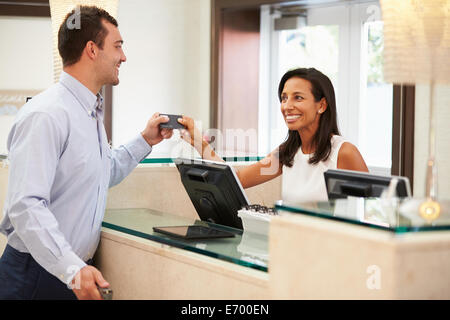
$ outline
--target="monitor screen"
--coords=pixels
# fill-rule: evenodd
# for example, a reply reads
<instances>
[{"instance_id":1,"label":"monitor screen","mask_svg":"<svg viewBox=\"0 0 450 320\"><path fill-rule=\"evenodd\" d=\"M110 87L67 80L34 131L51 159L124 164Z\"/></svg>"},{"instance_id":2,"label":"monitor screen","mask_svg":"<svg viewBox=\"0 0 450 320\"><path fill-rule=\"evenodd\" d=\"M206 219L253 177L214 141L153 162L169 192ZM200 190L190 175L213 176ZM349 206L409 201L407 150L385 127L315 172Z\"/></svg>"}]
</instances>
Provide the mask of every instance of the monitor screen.
<instances>
[{"instance_id":1,"label":"monitor screen","mask_svg":"<svg viewBox=\"0 0 450 320\"><path fill-rule=\"evenodd\" d=\"M241 219L238 216L238 210L249 204L248 200L237 176L233 168L229 165L225 163L205 160L181 159L175 159L174 161L180 173L181 180L201 220L215 223L241 229L243 228Z\"/></svg>"},{"instance_id":2,"label":"monitor screen","mask_svg":"<svg viewBox=\"0 0 450 320\"><path fill-rule=\"evenodd\" d=\"M330 169L323 173L327 190L328 198L330 200L341 198L346 198L347 196L366 197L381 197L384 191L389 189L391 182L395 183L394 178L396 179L395 193L394 191L392 195L394 197L410 197L411 195L409 179L406 177L376 175L364 172L347 170L334 170Z\"/></svg>"}]
</instances>

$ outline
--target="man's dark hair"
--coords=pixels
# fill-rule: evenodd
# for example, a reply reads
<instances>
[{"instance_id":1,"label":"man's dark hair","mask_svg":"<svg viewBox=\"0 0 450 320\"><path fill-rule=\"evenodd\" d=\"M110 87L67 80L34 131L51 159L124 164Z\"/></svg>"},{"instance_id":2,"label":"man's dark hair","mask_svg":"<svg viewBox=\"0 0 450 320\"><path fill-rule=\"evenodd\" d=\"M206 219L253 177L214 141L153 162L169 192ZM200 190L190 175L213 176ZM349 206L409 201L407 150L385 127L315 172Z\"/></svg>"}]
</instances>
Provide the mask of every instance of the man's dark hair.
<instances>
[{"instance_id":1,"label":"man's dark hair","mask_svg":"<svg viewBox=\"0 0 450 320\"><path fill-rule=\"evenodd\" d=\"M327 103L327 107L325 111L321 116L318 130L313 138L313 144L316 148L315 152L309 160L309 164L315 164L327 160L331 152L331 139L332 135L340 135L337 124L337 114L336 109L335 94L333 86L329 78L321 72L313 68L298 68L285 73L279 84L278 95L281 103L281 95L283 91L285 83L291 78L295 77L307 80L311 83L312 89L312 93L316 102L318 102L324 97ZM292 167L294 158L302 143L299 133L295 130L289 130L288 135L284 143L280 145L278 153L280 164L288 167Z\"/></svg>"},{"instance_id":2,"label":"man's dark hair","mask_svg":"<svg viewBox=\"0 0 450 320\"><path fill-rule=\"evenodd\" d=\"M88 41L92 41L103 50L104 40L108 32L102 24L103 20L112 24L118 28L118 24L115 18L111 16L108 12L100 8L93 6L79 6L67 14L58 31L58 49L62 58L63 66L68 66L72 65L80 60L83 51ZM75 24L71 22L75 20Z\"/></svg>"}]
</instances>

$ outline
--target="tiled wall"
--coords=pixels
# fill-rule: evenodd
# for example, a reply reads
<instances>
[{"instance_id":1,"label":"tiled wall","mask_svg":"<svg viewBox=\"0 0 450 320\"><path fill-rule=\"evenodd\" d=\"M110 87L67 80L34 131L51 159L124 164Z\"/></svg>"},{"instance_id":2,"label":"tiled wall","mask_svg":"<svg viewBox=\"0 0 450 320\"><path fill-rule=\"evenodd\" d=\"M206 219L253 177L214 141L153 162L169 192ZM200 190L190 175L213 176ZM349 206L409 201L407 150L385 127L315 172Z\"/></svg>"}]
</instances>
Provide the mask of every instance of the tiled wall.
<instances>
[{"instance_id":1,"label":"tiled wall","mask_svg":"<svg viewBox=\"0 0 450 320\"><path fill-rule=\"evenodd\" d=\"M178 170L173 166L155 166L143 165L136 169L118 185L110 189L108 196L107 208L150 208L186 217L197 217L197 214L181 182ZM268 206L272 206L275 201L281 199L281 176L267 183L251 188L245 190L250 202L261 204Z\"/></svg>"}]
</instances>

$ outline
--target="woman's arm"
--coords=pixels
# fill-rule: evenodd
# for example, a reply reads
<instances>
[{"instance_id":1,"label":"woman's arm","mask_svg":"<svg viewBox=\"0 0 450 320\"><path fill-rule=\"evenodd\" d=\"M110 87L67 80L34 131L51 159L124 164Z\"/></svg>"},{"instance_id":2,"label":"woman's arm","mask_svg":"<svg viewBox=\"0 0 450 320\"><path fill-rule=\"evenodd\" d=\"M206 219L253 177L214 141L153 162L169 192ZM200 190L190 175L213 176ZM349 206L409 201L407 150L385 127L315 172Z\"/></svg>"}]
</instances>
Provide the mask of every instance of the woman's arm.
<instances>
[{"instance_id":1,"label":"woman's arm","mask_svg":"<svg viewBox=\"0 0 450 320\"><path fill-rule=\"evenodd\" d=\"M237 175L244 189L245 188L249 188L268 181L277 177L282 174L282 168L278 159L274 151L267 156L263 159L251 165L246 166L237 170Z\"/></svg>"},{"instance_id":2,"label":"woman's arm","mask_svg":"<svg viewBox=\"0 0 450 320\"><path fill-rule=\"evenodd\" d=\"M244 188L248 188L265 182L277 177L282 173L280 163L274 151L266 157L258 162L236 170L236 173L243 187ZM203 139L202 135L195 126L193 119L183 115L184 118L177 120L187 128L182 134L183 139L192 145L199 153L203 159L225 162L224 160L217 155L207 141Z\"/></svg>"},{"instance_id":3,"label":"woman's arm","mask_svg":"<svg viewBox=\"0 0 450 320\"><path fill-rule=\"evenodd\" d=\"M351 143L346 142L342 144L338 154L337 168L342 169L360 171L368 172L369 171L367 167L363 158L357 148Z\"/></svg>"},{"instance_id":4,"label":"woman's arm","mask_svg":"<svg viewBox=\"0 0 450 320\"><path fill-rule=\"evenodd\" d=\"M181 134L182 138L193 146L198 152L203 159L211 160L215 161L224 162L222 158L218 156L208 142L204 140L202 134L195 126L194 120L191 118L183 115L183 119L178 119L178 122L185 126L187 129L181 130Z\"/></svg>"}]
</instances>

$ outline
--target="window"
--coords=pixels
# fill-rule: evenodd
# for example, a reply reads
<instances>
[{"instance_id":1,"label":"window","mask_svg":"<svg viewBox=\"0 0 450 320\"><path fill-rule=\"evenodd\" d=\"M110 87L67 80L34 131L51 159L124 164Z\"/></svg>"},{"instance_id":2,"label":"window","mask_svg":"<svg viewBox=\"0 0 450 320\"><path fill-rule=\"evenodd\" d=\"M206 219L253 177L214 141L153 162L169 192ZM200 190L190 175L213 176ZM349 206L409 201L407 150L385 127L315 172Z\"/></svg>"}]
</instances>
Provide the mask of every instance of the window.
<instances>
[{"instance_id":1,"label":"window","mask_svg":"<svg viewBox=\"0 0 450 320\"><path fill-rule=\"evenodd\" d=\"M314 67L328 76L335 87L339 128L343 137L357 146L372 173L391 174L392 124L392 85L383 82L383 25L381 21L379 5L377 1L361 4L304 7L276 7L267 5L261 7L261 35L259 112L258 149L260 155L265 155L283 142L287 134L287 130L281 115L277 95L278 81L287 70L298 67ZM291 17L297 13L299 17L304 17L304 23L293 29L287 30L275 30L275 19L286 16L287 11ZM261 130L265 127L270 130Z\"/></svg>"},{"instance_id":2,"label":"window","mask_svg":"<svg viewBox=\"0 0 450 320\"><path fill-rule=\"evenodd\" d=\"M363 44L365 51L362 64L363 68L362 72L366 74L366 86L362 88L362 95L363 99L360 108L361 115L360 119L359 148L369 166L376 170L385 171L391 168L392 146L392 126L393 110L392 106L393 96L393 85L383 81L383 21L374 21L364 23Z\"/></svg>"}]
</instances>

